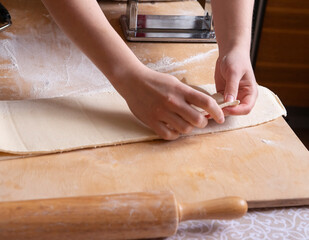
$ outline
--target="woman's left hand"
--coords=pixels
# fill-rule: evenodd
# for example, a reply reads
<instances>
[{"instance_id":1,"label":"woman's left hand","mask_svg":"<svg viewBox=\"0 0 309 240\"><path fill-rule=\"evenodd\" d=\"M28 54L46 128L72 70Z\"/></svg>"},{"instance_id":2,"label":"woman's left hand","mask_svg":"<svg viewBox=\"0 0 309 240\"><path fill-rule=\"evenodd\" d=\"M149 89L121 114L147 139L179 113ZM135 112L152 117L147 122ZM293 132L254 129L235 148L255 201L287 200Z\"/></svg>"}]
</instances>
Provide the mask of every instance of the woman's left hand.
<instances>
[{"instance_id":1,"label":"woman's left hand","mask_svg":"<svg viewBox=\"0 0 309 240\"><path fill-rule=\"evenodd\" d=\"M223 111L225 115L243 115L247 114L251 111L255 104L258 94L257 85L253 71L249 55L247 52L242 49L234 48L222 56L219 57L216 63L215 74L215 80L217 92L223 93L225 100L229 102L237 99L240 100L240 104L237 106L224 108Z\"/></svg>"}]
</instances>

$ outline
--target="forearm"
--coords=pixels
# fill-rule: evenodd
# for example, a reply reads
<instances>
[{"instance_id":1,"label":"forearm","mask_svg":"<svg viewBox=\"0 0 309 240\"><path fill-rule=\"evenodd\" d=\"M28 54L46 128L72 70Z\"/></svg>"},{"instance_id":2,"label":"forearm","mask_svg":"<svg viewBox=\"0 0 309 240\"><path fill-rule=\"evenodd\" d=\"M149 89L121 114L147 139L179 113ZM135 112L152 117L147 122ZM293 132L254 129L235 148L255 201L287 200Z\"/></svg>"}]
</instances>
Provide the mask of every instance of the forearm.
<instances>
[{"instance_id":1,"label":"forearm","mask_svg":"<svg viewBox=\"0 0 309 240\"><path fill-rule=\"evenodd\" d=\"M108 78L116 88L121 88L122 82L126 80L125 76L129 73L139 72L143 65L130 50L127 46L111 26L106 18L98 4L95 0L88 1L82 0L65 0L61 1L47 0L42 0L42 1L53 17L56 22L60 27L70 38L96 65Z\"/></svg>"},{"instance_id":2,"label":"forearm","mask_svg":"<svg viewBox=\"0 0 309 240\"><path fill-rule=\"evenodd\" d=\"M175 139L182 133L188 133L192 131L194 127L204 128L207 124L207 119L204 115L193 108L192 105L202 108L209 113L212 118L219 123L224 123L224 114L214 99L180 82L176 77L149 69L141 63L114 30L106 19L99 6L95 0L42 0L45 5L57 23L70 38L97 66L107 77L118 91L125 99L132 113L145 124L155 131L157 134L165 139Z\"/></svg>"},{"instance_id":3,"label":"forearm","mask_svg":"<svg viewBox=\"0 0 309 240\"><path fill-rule=\"evenodd\" d=\"M250 50L251 36L252 14L253 10L253 0L212 0L212 6L214 19L214 23L216 35L217 40L219 48L219 55L223 56L229 51L233 48L241 48L249 53Z\"/></svg>"}]
</instances>

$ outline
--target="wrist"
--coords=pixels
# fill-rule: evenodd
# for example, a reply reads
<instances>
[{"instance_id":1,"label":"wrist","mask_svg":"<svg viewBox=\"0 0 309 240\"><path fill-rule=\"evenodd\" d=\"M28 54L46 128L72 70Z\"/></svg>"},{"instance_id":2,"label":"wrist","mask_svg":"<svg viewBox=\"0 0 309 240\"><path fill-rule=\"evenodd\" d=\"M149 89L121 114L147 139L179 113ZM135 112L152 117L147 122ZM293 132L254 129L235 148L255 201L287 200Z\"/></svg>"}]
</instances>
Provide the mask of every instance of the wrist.
<instances>
[{"instance_id":1,"label":"wrist","mask_svg":"<svg viewBox=\"0 0 309 240\"><path fill-rule=\"evenodd\" d=\"M244 53L250 54L251 40L251 29L246 28L238 29L240 28L236 28L234 29L230 29L226 31L223 35L217 34L217 38L219 51L219 56L224 56L228 53L232 51L240 51Z\"/></svg>"},{"instance_id":2,"label":"wrist","mask_svg":"<svg viewBox=\"0 0 309 240\"><path fill-rule=\"evenodd\" d=\"M107 76L109 80L118 92L119 92L123 97L126 92L128 92L130 88L136 86L137 82L141 79L144 74L148 69L144 64L137 60L138 61L131 62L124 65L121 65L113 66L113 69L109 72L112 72Z\"/></svg>"},{"instance_id":3,"label":"wrist","mask_svg":"<svg viewBox=\"0 0 309 240\"><path fill-rule=\"evenodd\" d=\"M239 43L229 44L231 45L226 45L220 49L220 46L219 49L219 54L218 59L223 59L221 58L225 57L229 55L233 55L236 54L243 57L251 59L250 58L250 45L248 48L247 44L245 44L238 42Z\"/></svg>"}]
</instances>

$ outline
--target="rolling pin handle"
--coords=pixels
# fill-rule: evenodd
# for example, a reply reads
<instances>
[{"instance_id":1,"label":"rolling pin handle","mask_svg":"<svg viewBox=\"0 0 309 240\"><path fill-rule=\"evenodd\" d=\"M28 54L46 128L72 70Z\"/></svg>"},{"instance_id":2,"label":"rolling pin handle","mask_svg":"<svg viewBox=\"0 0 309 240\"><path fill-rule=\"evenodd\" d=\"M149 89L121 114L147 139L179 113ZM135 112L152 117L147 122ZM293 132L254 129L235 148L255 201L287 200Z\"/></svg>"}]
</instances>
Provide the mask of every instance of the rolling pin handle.
<instances>
[{"instance_id":1,"label":"rolling pin handle","mask_svg":"<svg viewBox=\"0 0 309 240\"><path fill-rule=\"evenodd\" d=\"M202 202L194 203L184 203L178 204L178 210L179 222L189 220L217 219L230 219L239 218L243 216L247 212L248 208L247 202L243 199L239 197L227 197L223 198L215 199Z\"/></svg>"}]
</instances>

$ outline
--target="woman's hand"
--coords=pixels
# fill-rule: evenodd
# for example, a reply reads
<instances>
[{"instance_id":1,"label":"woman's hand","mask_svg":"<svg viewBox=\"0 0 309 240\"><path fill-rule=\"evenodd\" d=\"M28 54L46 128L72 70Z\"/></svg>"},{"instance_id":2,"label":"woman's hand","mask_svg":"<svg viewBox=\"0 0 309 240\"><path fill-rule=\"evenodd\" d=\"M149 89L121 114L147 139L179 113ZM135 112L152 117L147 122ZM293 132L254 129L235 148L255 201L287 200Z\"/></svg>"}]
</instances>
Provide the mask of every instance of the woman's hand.
<instances>
[{"instance_id":1,"label":"woman's hand","mask_svg":"<svg viewBox=\"0 0 309 240\"><path fill-rule=\"evenodd\" d=\"M225 95L225 101L233 101L236 99L240 100L240 105L233 107L228 107L223 110L225 115L241 115L248 114L252 109L254 105L257 98L258 93L257 89L257 85L253 71L248 51L241 49L234 48L223 55L219 57L216 63L215 74L215 79L217 91Z\"/></svg>"},{"instance_id":2,"label":"woman's hand","mask_svg":"<svg viewBox=\"0 0 309 240\"><path fill-rule=\"evenodd\" d=\"M226 101L230 101L236 98L236 99L240 100L240 105L233 107L225 108L223 112L227 115L240 115L249 113L254 106L257 96L257 86L249 57L251 41L252 16L254 0L235 0L231 1L221 0L212 1L212 7L215 26L216 37L219 49L219 57L216 64L215 75L215 79L217 91L223 93Z\"/></svg>"},{"instance_id":3,"label":"woman's hand","mask_svg":"<svg viewBox=\"0 0 309 240\"><path fill-rule=\"evenodd\" d=\"M178 138L180 134L186 134L192 131L194 127L203 128L207 125L208 121L204 115L192 107L191 104L201 108L208 112L213 119L219 123L224 123L224 115L221 109L213 98L190 87L182 83L176 78L168 74L160 73L144 67L142 71L139 71L138 75L129 77L118 91L125 98L130 109L135 116L145 124L155 131L158 135L167 140L172 140Z\"/></svg>"},{"instance_id":4,"label":"woman's hand","mask_svg":"<svg viewBox=\"0 0 309 240\"><path fill-rule=\"evenodd\" d=\"M49 11L57 23L70 38L92 61L106 76L117 90L125 99L128 105L135 116L152 129L161 137L168 140L177 138L181 133L189 133L195 127L204 128L207 124L207 118L192 107L191 104L195 105L205 110L219 123L224 122L224 115L222 111L215 101L210 97L182 83L172 76L151 70L141 63L116 32L109 23L103 13L97 1L71 0L62 1L42 0Z\"/></svg>"}]
</instances>

